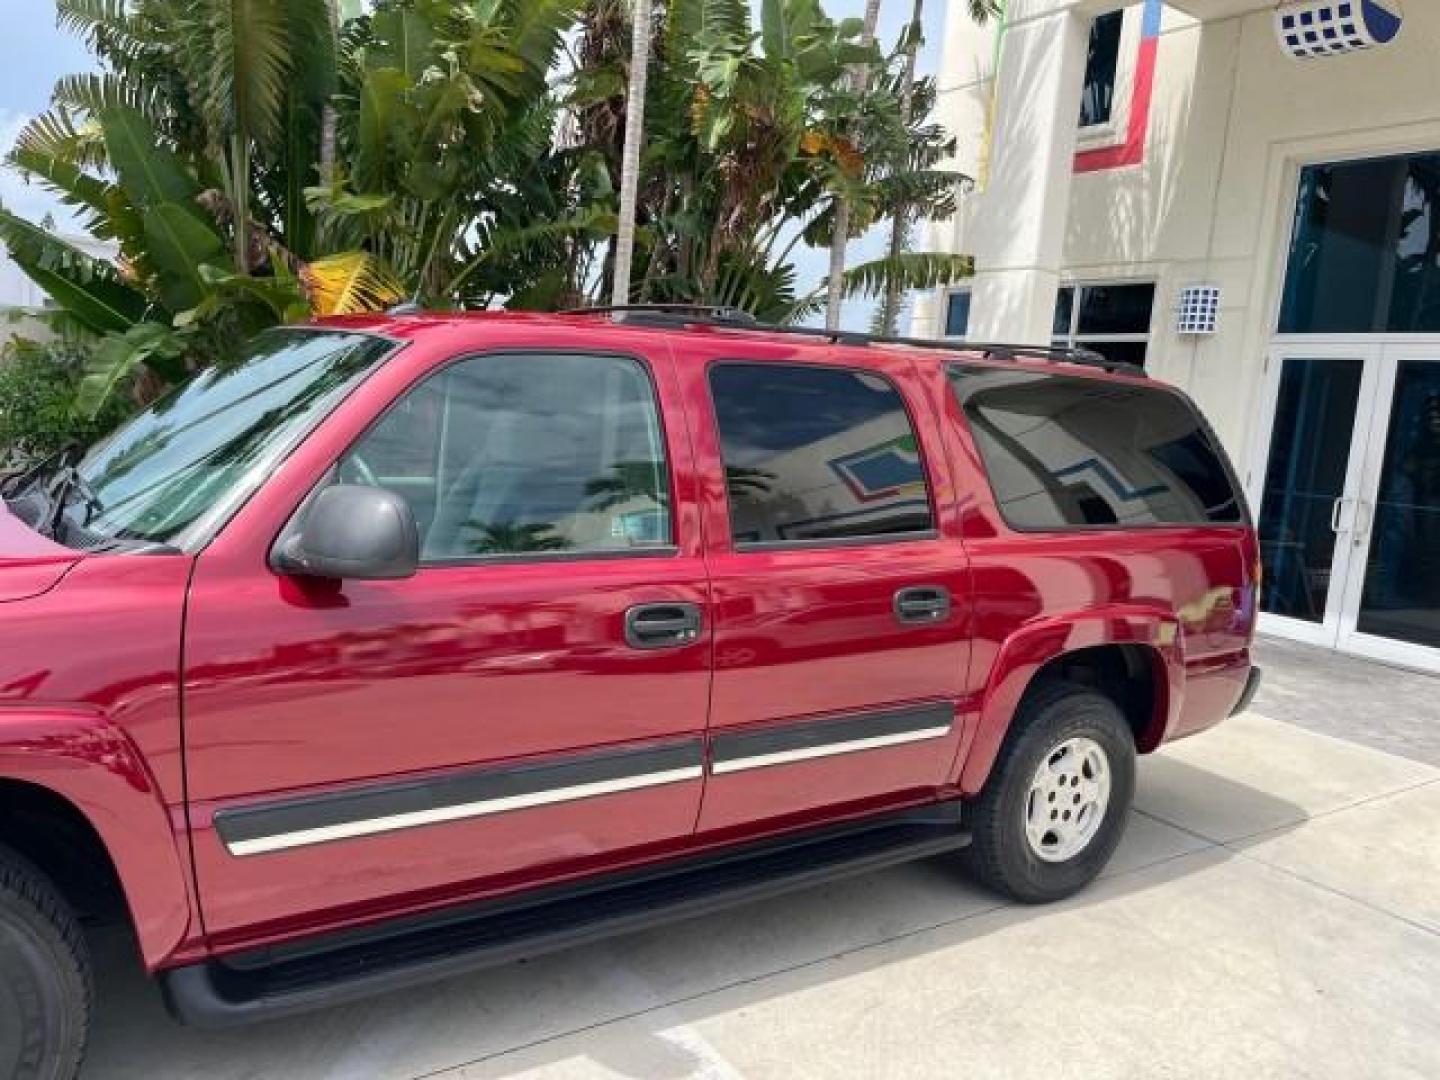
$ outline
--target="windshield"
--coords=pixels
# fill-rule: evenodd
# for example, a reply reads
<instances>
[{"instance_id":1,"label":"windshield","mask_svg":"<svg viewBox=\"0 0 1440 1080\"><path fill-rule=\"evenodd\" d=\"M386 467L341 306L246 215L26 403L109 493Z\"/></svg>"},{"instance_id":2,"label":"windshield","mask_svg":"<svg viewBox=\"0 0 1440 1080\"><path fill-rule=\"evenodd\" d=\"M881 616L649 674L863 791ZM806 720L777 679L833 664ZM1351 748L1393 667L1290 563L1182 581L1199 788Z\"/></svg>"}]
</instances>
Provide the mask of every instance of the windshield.
<instances>
[{"instance_id":1,"label":"windshield","mask_svg":"<svg viewBox=\"0 0 1440 1080\"><path fill-rule=\"evenodd\" d=\"M77 529L97 540L163 544L183 549L202 542L240 506L289 452L394 345L392 341L366 334L305 330L272 330L257 337L237 362L208 369L146 410L90 451L76 467L85 496L66 506L57 539L69 543L68 531Z\"/></svg>"}]
</instances>

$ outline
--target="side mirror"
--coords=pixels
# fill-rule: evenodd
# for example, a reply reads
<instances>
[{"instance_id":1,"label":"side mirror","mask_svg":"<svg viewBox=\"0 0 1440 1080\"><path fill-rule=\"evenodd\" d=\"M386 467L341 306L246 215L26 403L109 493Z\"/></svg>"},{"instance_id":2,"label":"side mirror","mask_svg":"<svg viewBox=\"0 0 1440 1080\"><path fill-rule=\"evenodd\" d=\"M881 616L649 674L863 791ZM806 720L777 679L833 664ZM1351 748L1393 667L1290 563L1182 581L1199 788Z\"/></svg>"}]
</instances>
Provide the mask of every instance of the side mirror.
<instances>
[{"instance_id":1,"label":"side mirror","mask_svg":"<svg viewBox=\"0 0 1440 1080\"><path fill-rule=\"evenodd\" d=\"M337 579L366 580L401 579L415 575L419 561L418 529L408 503L398 494L380 487L345 484L338 484L323 488L304 511L299 522L283 535L273 554L272 564L280 573Z\"/></svg>"}]
</instances>

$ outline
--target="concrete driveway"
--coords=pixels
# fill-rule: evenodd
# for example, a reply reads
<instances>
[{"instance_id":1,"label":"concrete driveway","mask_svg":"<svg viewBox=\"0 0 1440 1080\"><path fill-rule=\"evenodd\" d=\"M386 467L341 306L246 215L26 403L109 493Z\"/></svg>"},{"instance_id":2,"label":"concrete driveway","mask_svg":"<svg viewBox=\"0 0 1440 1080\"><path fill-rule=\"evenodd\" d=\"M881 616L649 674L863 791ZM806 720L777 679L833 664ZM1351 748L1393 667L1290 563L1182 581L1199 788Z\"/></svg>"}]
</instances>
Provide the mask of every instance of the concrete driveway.
<instances>
[{"instance_id":1,"label":"concrete driveway","mask_svg":"<svg viewBox=\"0 0 1440 1080\"><path fill-rule=\"evenodd\" d=\"M1123 846L1105 879L1071 902L1042 909L1003 905L942 862L913 865L710 917L309 1017L218 1034L175 1027L120 939L102 940L100 1013L86 1078L345 1078L636 1077L1046 1077L1440 1077L1440 768L1252 714L1142 761L1137 805Z\"/></svg>"}]
</instances>

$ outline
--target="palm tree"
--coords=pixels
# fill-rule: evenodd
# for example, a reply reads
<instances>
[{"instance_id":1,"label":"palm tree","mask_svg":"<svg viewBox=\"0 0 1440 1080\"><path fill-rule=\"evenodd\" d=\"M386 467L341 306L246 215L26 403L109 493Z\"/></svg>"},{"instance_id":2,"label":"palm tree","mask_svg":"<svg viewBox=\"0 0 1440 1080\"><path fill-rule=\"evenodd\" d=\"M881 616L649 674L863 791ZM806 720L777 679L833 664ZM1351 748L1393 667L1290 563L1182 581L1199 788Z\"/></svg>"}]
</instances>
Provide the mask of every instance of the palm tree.
<instances>
[{"instance_id":1,"label":"palm tree","mask_svg":"<svg viewBox=\"0 0 1440 1080\"><path fill-rule=\"evenodd\" d=\"M908 125L914 122L915 73L918 50L923 38L923 16L924 0L914 0L911 20L906 32L905 49L905 67L901 85L901 111L904 122ZM903 287L898 277L888 283L876 321L881 334L892 335L897 334ZM893 212L887 258L898 260L908 246L913 208L903 201ZM991 17L999 17L1003 9L1004 0L968 0L968 14L975 26L985 26Z\"/></svg>"},{"instance_id":2,"label":"palm tree","mask_svg":"<svg viewBox=\"0 0 1440 1080\"><path fill-rule=\"evenodd\" d=\"M843 192L836 192L827 284L826 329L837 329L840 321L846 250L850 236L851 219L849 202ZM881 0L867 0L863 20L861 44L867 47L874 41ZM851 77L863 93L869 86L869 69L858 69Z\"/></svg>"},{"instance_id":3,"label":"palm tree","mask_svg":"<svg viewBox=\"0 0 1440 1080\"><path fill-rule=\"evenodd\" d=\"M617 230L613 274L613 303L619 305L628 304L630 293L631 263L633 258L641 147L644 134L645 98L650 52L652 0L634 0L634 15L632 20L630 69L626 103L625 132L621 169L619 221Z\"/></svg>"}]
</instances>

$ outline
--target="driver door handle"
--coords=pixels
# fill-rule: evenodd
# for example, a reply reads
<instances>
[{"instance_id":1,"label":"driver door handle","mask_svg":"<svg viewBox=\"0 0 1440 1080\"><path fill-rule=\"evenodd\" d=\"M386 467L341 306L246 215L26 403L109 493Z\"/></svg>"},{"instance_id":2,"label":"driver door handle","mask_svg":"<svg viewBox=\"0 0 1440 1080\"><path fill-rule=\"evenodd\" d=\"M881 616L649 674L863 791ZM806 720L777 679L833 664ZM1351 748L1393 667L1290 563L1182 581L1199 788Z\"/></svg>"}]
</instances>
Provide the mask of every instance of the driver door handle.
<instances>
[{"instance_id":1,"label":"driver door handle","mask_svg":"<svg viewBox=\"0 0 1440 1080\"><path fill-rule=\"evenodd\" d=\"M624 622L626 643L632 648L644 650L681 647L688 645L699 639L703 624L703 615L699 605L686 602L665 602L636 605L626 610Z\"/></svg>"},{"instance_id":2,"label":"driver door handle","mask_svg":"<svg viewBox=\"0 0 1440 1080\"><path fill-rule=\"evenodd\" d=\"M941 622L950 616L951 598L948 590L940 586L920 586L901 589L895 593L893 603L894 616L899 623L910 625Z\"/></svg>"}]
</instances>

